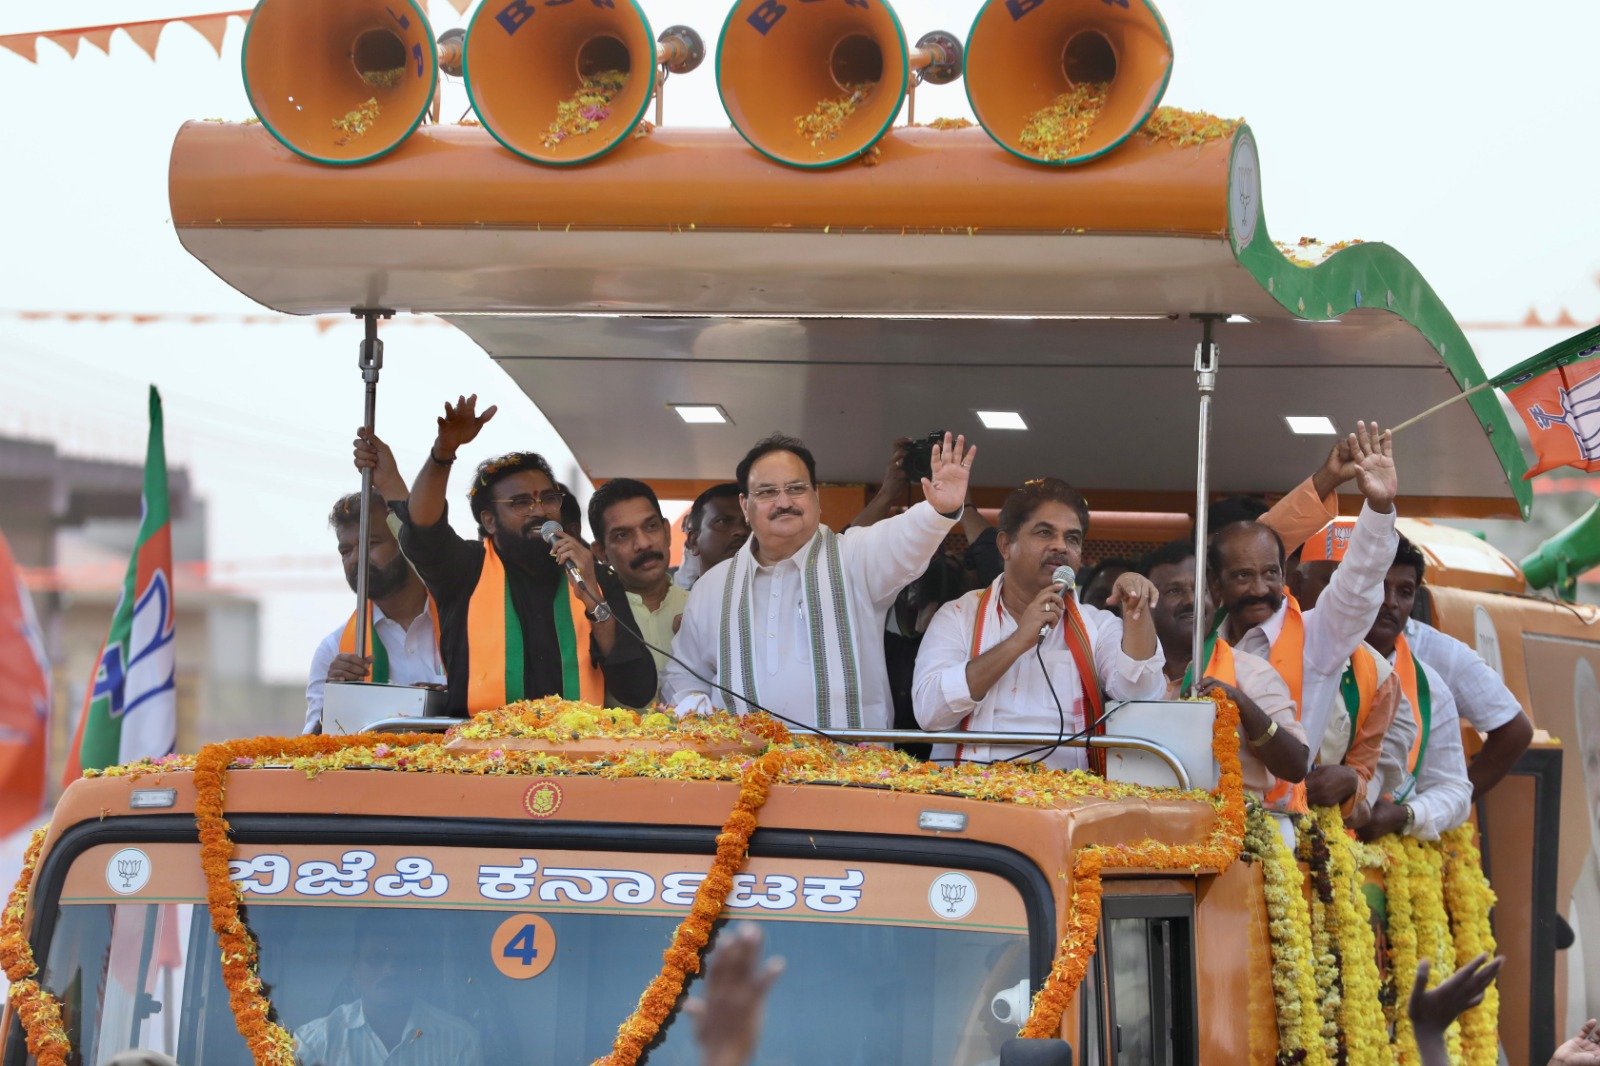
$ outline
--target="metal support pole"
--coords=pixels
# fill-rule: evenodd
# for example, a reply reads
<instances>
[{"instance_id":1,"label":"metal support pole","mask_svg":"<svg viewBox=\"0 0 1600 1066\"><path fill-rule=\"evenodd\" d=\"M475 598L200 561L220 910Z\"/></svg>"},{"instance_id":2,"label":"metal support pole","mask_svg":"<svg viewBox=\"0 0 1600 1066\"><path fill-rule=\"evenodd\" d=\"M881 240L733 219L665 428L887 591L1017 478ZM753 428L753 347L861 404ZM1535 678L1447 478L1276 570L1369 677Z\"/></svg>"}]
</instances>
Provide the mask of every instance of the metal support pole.
<instances>
[{"instance_id":1,"label":"metal support pole","mask_svg":"<svg viewBox=\"0 0 1600 1066\"><path fill-rule=\"evenodd\" d=\"M1195 531L1194 586L1195 604L1191 651L1190 696L1196 696L1206 665L1202 660L1209 617L1203 606L1205 593L1209 460L1210 407L1217 376L1217 348L1213 339L1214 325L1220 314L1193 315L1202 321L1202 339L1196 349L1194 367L1199 398L1198 415Z\"/></svg>"},{"instance_id":2,"label":"metal support pole","mask_svg":"<svg viewBox=\"0 0 1600 1066\"><path fill-rule=\"evenodd\" d=\"M372 470L364 469L361 473L356 593L357 599L355 654L362 658L368 654L366 621L368 614L369 549L372 517L371 510ZM358 363L365 386L364 426L369 433L375 431L377 387L382 366L383 345L377 334L378 320L394 316L392 310L356 308L351 313L363 319L365 334L358 354Z\"/></svg>"}]
</instances>

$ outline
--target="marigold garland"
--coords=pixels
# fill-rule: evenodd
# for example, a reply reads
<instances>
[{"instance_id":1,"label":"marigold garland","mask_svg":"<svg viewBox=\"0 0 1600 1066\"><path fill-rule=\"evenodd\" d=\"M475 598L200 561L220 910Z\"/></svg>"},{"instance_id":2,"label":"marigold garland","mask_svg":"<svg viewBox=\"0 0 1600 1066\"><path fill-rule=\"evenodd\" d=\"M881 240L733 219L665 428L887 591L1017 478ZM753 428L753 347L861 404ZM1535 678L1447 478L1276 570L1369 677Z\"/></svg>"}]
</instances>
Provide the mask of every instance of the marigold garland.
<instances>
[{"instance_id":1,"label":"marigold garland","mask_svg":"<svg viewBox=\"0 0 1600 1066\"><path fill-rule=\"evenodd\" d=\"M1443 877L1443 854L1437 847L1411 839L1406 845L1414 857L1414 875L1424 883L1414 894L1414 918L1417 929L1419 958L1429 958L1431 962L1428 984L1431 989L1450 976L1455 968L1455 947L1444 902ZM1460 1023L1458 1019L1445 1030L1446 1049L1451 1063L1459 1062L1461 1057ZM1399 985L1405 979L1397 975L1396 981Z\"/></svg>"},{"instance_id":2,"label":"marigold garland","mask_svg":"<svg viewBox=\"0 0 1600 1066\"><path fill-rule=\"evenodd\" d=\"M10 983L8 1001L23 1025L28 1051L40 1066L65 1066L71 1044L63 1026L60 1002L37 981L38 966L24 927L28 893L32 885L47 827L41 827L33 832L24 854L21 872L0 918L0 963Z\"/></svg>"},{"instance_id":3,"label":"marigold garland","mask_svg":"<svg viewBox=\"0 0 1600 1066\"><path fill-rule=\"evenodd\" d=\"M1107 847L1088 845L1076 849L1073 864L1073 889L1065 933L1046 981L1034 998L1030 1015L1017 1035L1024 1038L1048 1038L1059 1034L1063 1014L1070 1004L1086 972L1096 944L1101 906L1101 872L1106 868L1149 868L1175 870L1224 869L1239 857L1245 832L1245 808L1237 729L1239 713L1237 706L1219 692L1213 695L1216 706L1213 730L1213 756L1219 767L1219 781L1212 798L1217 807L1217 819L1205 844L1174 846L1147 839L1142 844Z\"/></svg>"},{"instance_id":4,"label":"marigold garland","mask_svg":"<svg viewBox=\"0 0 1600 1066\"><path fill-rule=\"evenodd\" d=\"M1420 887L1426 883L1426 870L1418 864L1416 842L1406 837L1388 835L1379 842L1385 853L1384 873L1390 977L1394 995L1386 1008L1394 1033L1393 1049L1395 1060L1401 1066L1415 1066L1420 1060L1408 1011L1401 1005L1409 1000L1410 982L1419 962L1419 944L1415 918L1415 897Z\"/></svg>"},{"instance_id":5,"label":"marigold garland","mask_svg":"<svg viewBox=\"0 0 1600 1066\"><path fill-rule=\"evenodd\" d=\"M1444 855L1444 894L1454 937L1455 963L1458 968L1480 954L1492 958L1498 950L1489 915L1497 899L1483 872L1482 857L1473 837L1473 826L1469 823L1443 833L1440 842ZM1480 1005L1465 1012L1460 1019L1462 1061L1471 1066L1494 1066L1498 1061L1498 984L1491 982Z\"/></svg>"},{"instance_id":6,"label":"marigold garland","mask_svg":"<svg viewBox=\"0 0 1600 1066\"><path fill-rule=\"evenodd\" d=\"M1309 870L1310 937L1313 945L1314 973L1318 996L1318 1028L1325 1058L1331 1062L1343 1062L1340 1034L1340 1014L1342 1007L1342 989L1340 971L1340 953L1330 914L1333 903L1333 884L1328 840L1320 825L1312 819L1302 817L1296 820L1298 849Z\"/></svg>"},{"instance_id":7,"label":"marigold garland","mask_svg":"<svg viewBox=\"0 0 1600 1066\"><path fill-rule=\"evenodd\" d=\"M1302 872L1271 815L1264 808L1251 804L1244 843L1247 850L1261 862L1272 953L1272 983L1275 994L1279 1051L1276 1060L1279 1064L1305 1063L1309 1066L1328 1066L1329 1061L1322 1038L1309 915Z\"/></svg>"},{"instance_id":8,"label":"marigold garland","mask_svg":"<svg viewBox=\"0 0 1600 1066\"><path fill-rule=\"evenodd\" d=\"M1343 1061L1353 1066L1370 1066L1391 1063L1386 1024L1380 1000L1380 985L1376 962L1376 946L1369 911L1353 851L1337 807L1315 808L1311 816L1327 844L1329 878L1332 889L1331 905L1325 918L1331 922L1338 947L1340 992L1339 1030L1345 1055Z\"/></svg>"}]
</instances>

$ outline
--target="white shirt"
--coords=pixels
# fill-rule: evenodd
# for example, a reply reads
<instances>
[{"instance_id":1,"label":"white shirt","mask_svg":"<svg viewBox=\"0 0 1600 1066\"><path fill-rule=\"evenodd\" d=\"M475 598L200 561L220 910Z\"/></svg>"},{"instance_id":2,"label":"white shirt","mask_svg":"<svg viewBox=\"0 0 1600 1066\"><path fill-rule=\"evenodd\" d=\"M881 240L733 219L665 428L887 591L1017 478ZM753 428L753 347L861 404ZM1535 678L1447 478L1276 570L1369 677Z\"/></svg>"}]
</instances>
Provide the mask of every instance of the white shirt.
<instances>
[{"instance_id":1,"label":"white shirt","mask_svg":"<svg viewBox=\"0 0 1600 1066\"><path fill-rule=\"evenodd\" d=\"M296 1062L308 1066L478 1066L483 1062L479 1037L465 1022L421 1000L414 1001L398 1044L389 1050L366 1021L359 998L302 1026L294 1032Z\"/></svg>"},{"instance_id":2,"label":"white shirt","mask_svg":"<svg viewBox=\"0 0 1600 1066\"><path fill-rule=\"evenodd\" d=\"M924 500L902 513L869 526L850 529L840 536L839 551L860 677L862 727L883 730L893 723L893 710L885 664L883 636L886 613L902 588L921 575L956 519L945 518ZM817 722L812 661L804 589L806 546L772 566L753 565L751 616L752 642L751 656L761 703L778 714L807 723ZM731 559L714 566L697 580L689 595L672 653L702 675L739 692L739 680L717 676L724 590L734 570ZM688 710L686 698L703 695L711 706L726 708L734 700L691 675L683 666L669 660L661 672L662 700ZM753 551L754 539L739 550Z\"/></svg>"},{"instance_id":3,"label":"white shirt","mask_svg":"<svg viewBox=\"0 0 1600 1066\"><path fill-rule=\"evenodd\" d=\"M404 685L427 683L445 684L446 679L437 644L433 616L434 607L431 602L404 628L395 620L384 615L375 601L372 605L374 637L383 643L389 659L389 684ZM312 659L306 691L307 710L304 731L309 733L321 723L327 672L339 649L347 621L335 629L320 643Z\"/></svg>"},{"instance_id":4,"label":"white shirt","mask_svg":"<svg viewBox=\"0 0 1600 1066\"><path fill-rule=\"evenodd\" d=\"M913 684L914 711L921 727L932 732L954 729L965 720L972 730L1057 733L1064 717L1067 734L1077 733L1086 726L1083 689L1075 660L1056 629L1046 639L1040 651L1048 678L1032 650L1017 659L980 700L973 700L966 677L981 590L975 590L943 605L930 622L917 656ZM1118 616L1088 605L1079 605L1105 696L1115 700L1161 700L1165 698L1164 655L1158 641L1151 657L1136 661L1122 650L1123 626ZM1002 575L992 583L984 626L984 642L989 648L1016 632L1017 621L1001 603ZM1042 761L1057 769L1082 769L1087 766L1086 749L1062 747ZM1024 749L968 744L962 756L977 762L1018 755ZM935 745L934 760L953 758L954 745Z\"/></svg>"},{"instance_id":5,"label":"white shirt","mask_svg":"<svg viewBox=\"0 0 1600 1066\"><path fill-rule=\"evenodd\" d=\"M1467 772L1455 699L1447 683L1437 671L1418 658L1429 688L1431 710L1428 740L1414 782L1406 770L1416 733L1413 710L1403 688L1393 726L1385 736L1379 775L1383 780L1382 792L1397 802L1411 805L1415 819L1409 834L1419 840L1437 840L1442 833L1465 822L1471 813L1472 788Z\"/></svg>"},{"instance_id":6,"label":"white shirt","mask_svg":"<svg viewBox=\"0 0 1600 1066\"><path fill-rule=\"evenodd\" d=\"M1458 713L1475 728L1486 733L1498 728L1517 718L1523 708L1496 671L1485 662L1471 646L1413 618L1406 625L1405 634L1415 656L1439 673L1444 679L1456 702Z\"/></svg>"},{"instance_id":7,"label":"white shirt","mask_svg":"<svg viewBox=\"0 0 1600 1066\"><path fill-rule=\"evenodd\" d=\"M1333 713L1341 678L1350 656L1366 637L1382 604L1384 579L1392 564L1398 544L1394 512L1380 513L1363 504L1344 557L1314 607L1303 611L1304 635L1301 717L1312 761L1320 750ZM1285 602L1272 617L1232 642L1236 648L1270 661L1272 645L1281 634L1288 608Z\"/></svg>"}]
</instances>

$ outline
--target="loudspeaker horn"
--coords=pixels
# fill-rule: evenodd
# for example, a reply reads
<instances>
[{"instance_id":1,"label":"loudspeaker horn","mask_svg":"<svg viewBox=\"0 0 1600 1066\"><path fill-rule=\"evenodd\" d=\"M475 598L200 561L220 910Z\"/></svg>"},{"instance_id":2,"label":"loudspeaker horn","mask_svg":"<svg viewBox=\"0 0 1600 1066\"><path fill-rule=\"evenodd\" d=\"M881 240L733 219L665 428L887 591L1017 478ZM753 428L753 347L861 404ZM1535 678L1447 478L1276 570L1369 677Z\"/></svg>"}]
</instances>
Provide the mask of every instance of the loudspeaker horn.
<instances>
[{"instance_id":1,"label":"loudspeaker horn","mask_svg":"<svg viewBox=\"0 0 1600 1066\"><path fill-rule=\"evenodd\" d=\"M293 152L318 163L349 165L372 161L392 151L415 129L429 109L435 95L439 58L428 21L416 0L260 0L248 21L242 52L243 79L252 108L268 132Z\"/></svg>"},{"instance_id":2,"label":"loudspeaker horn","mask_svg":"<svg viewBox=\"0 0 1600 1066\"><path fill-rule=\"evenodd\" d=\"M779 163L802 168L824 168L844 163L870 150L895 122L914 71L921 81L942 85L962 75L962 50L958 39L944 31L927 34L910 50L897 15L883 0L799 3L774 0L738 0L724 22L717 55L717 81L722 102L736 130L758 151Z\"/></svg>"},{"instance_id":3,"label":"loudspeaker horn","mask_svg":"<svg viewBox=\"0 0 1600 1066\"><path fill-rule=\"evenodd\" d=\"M658 84L658 67L677 74L693 70L705 56L700 36L688 26L673 26L653 41L648 20L635 0L616 0L612 3L569 3L549 6L530 0L492 1L479 6L468 26L465 48L465 79L471 103L482 125L507 149L534 162L556 166L578 165L602 156L629 137L643 117Z\"/></svg>"},{"instance_id":4,"label":"loudspeaker horn","mask_svg":"<svg viewBox=\"0 0 1600 1066\"><path fill-rule=\"evenodd\" d=\"M1008 151L1033 162L1062 166L1081 164L1113 150L1146 122L1165 92L1174 57L1169 32L1155 5L1147 0L987 0L976 17L967 41L966 91L977 119L992 138Z\"/></svg>"}]
</instances>

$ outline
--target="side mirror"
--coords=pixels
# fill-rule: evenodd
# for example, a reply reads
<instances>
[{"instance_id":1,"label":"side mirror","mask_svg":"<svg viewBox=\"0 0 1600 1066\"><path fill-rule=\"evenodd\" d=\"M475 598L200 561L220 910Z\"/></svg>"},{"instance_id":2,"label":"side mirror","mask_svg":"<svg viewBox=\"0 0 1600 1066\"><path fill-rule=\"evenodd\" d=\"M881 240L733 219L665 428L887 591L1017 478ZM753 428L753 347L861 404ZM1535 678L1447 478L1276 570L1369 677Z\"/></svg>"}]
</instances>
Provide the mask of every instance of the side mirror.
<instances>
[{"instance_id":1,"label":"side mirror","mask_svg":"<svg viewBox=\"0 0 1600 1066\"><path fill-rule=\"evenodd\" d=\"M1072 1066L1073 1060L1072 1047L1063 1039L1034 1039L1012 1038L1002 1044L999 1058L1000 1066Z\"/></svg>"}]
</instances>

